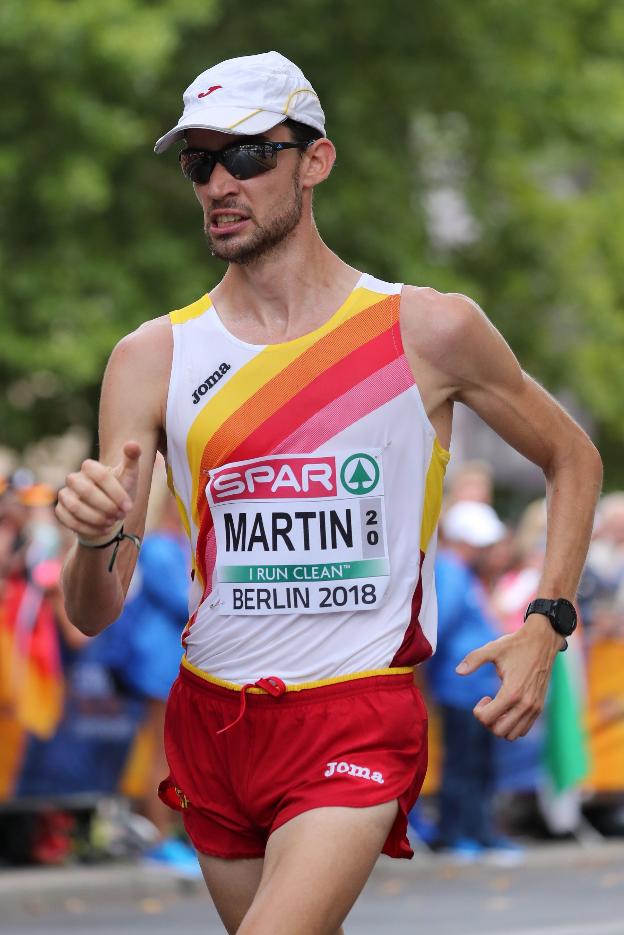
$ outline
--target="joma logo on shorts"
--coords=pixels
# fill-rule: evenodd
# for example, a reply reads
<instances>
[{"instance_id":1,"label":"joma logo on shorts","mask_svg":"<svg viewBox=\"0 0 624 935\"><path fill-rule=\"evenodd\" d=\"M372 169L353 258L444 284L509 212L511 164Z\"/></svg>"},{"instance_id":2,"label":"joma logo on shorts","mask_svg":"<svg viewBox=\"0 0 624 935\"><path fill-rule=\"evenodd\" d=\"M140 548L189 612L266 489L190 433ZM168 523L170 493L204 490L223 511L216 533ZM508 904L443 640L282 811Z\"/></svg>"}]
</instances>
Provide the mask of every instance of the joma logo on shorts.
<instances>
[{"instance_id":1,"label":"joma logo on shorts","mask_svg":"<svg viewBox=\"0 0 624 935\"><path fill-rule=\"evenodd\" d=\"M201 398L219 382L227 372L232 368L228 363L222 363L193 393L192 397L194 405L198 404Z\"/></svg>"},{"instance_id":2,"label":"joma logo on shorts","mask_svg":"<svg viewBox=\"0 0 624 935\"><path fill-rule=\"evenodd\" d=\"M335 761L327 763L327 769L324 774L325 777L330 777L336 774L348 774L351 776L364 779L382 784L384 783L383 773L376 771L372 772L368 767L361 766L343 761Z\"/></svg>"}]
</instances>

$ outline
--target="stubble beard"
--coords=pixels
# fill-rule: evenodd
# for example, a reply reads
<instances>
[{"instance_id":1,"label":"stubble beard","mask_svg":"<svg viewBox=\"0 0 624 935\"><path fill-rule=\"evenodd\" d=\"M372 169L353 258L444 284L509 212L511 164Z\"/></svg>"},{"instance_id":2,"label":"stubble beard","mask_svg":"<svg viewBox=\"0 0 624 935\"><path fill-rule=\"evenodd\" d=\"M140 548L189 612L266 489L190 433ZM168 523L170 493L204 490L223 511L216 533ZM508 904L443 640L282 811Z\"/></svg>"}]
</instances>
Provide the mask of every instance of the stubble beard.
<instances>
[{"instance_id":1,"label":"stubble beard","mask_svg":"<svg viewBox=\"0 0 624 935\"><path fill-rule=\"evenodd\" d=\"M299 185L299 172L298 168L293 177L292 199L284 208L264 225L256 225L255 229L244 242L237 241L234 236L229 243L227 238L220 238L217 242L212 238L206 225L204 231L213 256L231 263L242 265L253 264L274 252L282 245L299 223L302 215L302 192ZM223 205L223 207L234 207L234 205Z\"/></svg>"}]
</instances>

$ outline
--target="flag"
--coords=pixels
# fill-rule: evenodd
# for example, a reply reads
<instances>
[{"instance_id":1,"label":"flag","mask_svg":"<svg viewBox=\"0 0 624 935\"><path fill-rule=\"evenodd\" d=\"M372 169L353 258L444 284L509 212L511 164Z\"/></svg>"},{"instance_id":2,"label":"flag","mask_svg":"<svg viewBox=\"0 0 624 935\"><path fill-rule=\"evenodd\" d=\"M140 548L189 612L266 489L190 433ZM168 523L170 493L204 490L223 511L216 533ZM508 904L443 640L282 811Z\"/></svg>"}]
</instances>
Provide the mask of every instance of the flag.
<instances>
[{"instance_id":1,"label":"flag","mask_svg":"<svg viewBox=\"0 0 624 935\"><path fill-rule=\"evenodd\" d=\"M14 719L25 730L43 739L52 736L62 714L64 693L63 677L58 636L53 613L42 592L24 579L8 579L0 606L0 706L6 712L11 712Z\"/></svg>"},{"instance_id":2,"label":"flag","mask_svg":"<svg viewBox=\"0 0 624 935\"><path fill-rule=\"evenodd\" d=\"M553 789L557 793L561 793L582 783L589 770L589 762L587 738L585 733L582 701L579 690L579 681L575 668L576 661L574 648L571 644L567 652L558 654L553 667L546 711L546 731L544 756L545 764Z\"/></svg>"},{"instance_id":3,"label":"flag","mask_svg":"<svg viewBox=\"0 0 624 935\"><path fill-rule=\"evenodd\" d=\"M544 777L537 790L538 799L544 821L553 834L577 833L582 822L582 794L581 785L589 770L588 743L584 728L584 703L582 687L582 661L576 646L576 639L571 639L567 652L558 654L554 664L544 717L545 729L545 742L543 754Z\"/></svg>"}]
</instances>

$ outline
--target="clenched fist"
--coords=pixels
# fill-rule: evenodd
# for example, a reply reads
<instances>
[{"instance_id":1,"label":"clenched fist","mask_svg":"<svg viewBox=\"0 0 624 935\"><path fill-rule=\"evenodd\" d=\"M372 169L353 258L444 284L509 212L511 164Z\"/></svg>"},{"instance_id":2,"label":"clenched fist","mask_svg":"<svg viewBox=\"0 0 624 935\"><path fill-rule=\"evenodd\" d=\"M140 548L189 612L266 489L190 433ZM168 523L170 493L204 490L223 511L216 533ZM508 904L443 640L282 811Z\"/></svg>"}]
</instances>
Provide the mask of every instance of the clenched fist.
<instances>
[{"instance_id":1,"label":"clenched fist","mask_svg":"<svg viewBox=\"0 0 624 935\"><path fill-rule=\"evenodd\" d=\"M67 478L66 485L59 493L56 514L60 522L75 533L87 544L94 546L110 541L120 530L126 517L132 508L137 494L141 448L136 442L129 441L124 444L121 461L113 468L91 459L85 460L78 472L71 473Z\"/></svg>"}]
</instances>

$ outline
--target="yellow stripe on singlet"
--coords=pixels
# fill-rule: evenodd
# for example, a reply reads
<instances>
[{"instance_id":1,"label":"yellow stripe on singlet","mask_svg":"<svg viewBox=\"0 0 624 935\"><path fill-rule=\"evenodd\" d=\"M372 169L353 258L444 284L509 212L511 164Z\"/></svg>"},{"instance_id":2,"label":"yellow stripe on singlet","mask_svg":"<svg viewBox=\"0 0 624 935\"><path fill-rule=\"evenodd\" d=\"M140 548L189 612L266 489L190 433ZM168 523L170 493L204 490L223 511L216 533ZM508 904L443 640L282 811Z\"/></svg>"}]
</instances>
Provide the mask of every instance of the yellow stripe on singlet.
<instances>
[{"instance_id":1,"label":"yellow stripe on singlet","mask_svg":"<svg viewBox=\"0 0 624 935\"><path fill-rule=\"evenodd\" d=\"M182 324L190 320L200 316L212 306L212 302L209 295L205 294L197 300L186 307L172 311L169 315L172 325Z\"/></svg>"},{"instance_id":2,"label":"yellow stripe on singlet","mask_svg":"<svg viewBox=\"0 0 624 935\"><path fill-rule=\"evenodd\" d=\"M450 454L435 437L431 457L426 477L421 528L421 538L420 547L422 551L426 553L429 543L437 525L441 510L443 494L443 486L446 467L450 458Z\"/></svg>"},{"instance_id":3,"label":"yellow stripe on singlet","mask_svg":"<svg viewBox=\"0 0 624 935\"><path fill-rule=\"evenodd\" d=\"M360 679L381 676L389 676L414 673L414 667L407 667L385 668L381 669L349 674L326 679L297 684L286 685L286 691L290 692L322 687ZM241 692L243 686L211 675L188 662L184 655L181 660L182 666L197 676L212 684L235 691ZM245 691L256 694L266 694L265 690L252 685Z\"/></svg>"},{"instance_id":4,"label":"yellow stripe on singlet","mask_svg":"<svg viewBox=\"0 0 624 935\"><path fill-rule=\"evenodd\" d=\"M166 473L167 485L174 497L177 505L182 525L189 539L191 538L191 529L185 505L175 488L171 466L167 463Z\"/></svg>"}]
</instances>

